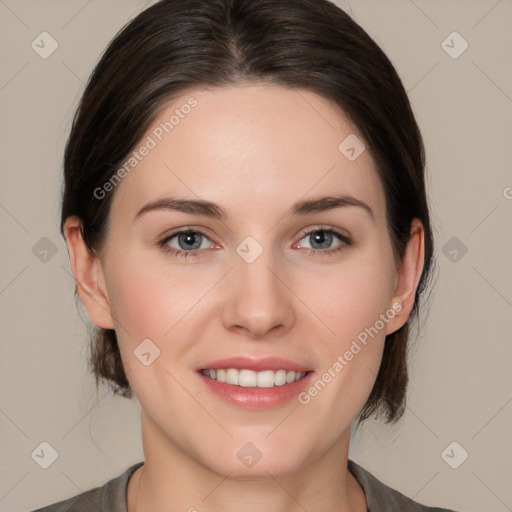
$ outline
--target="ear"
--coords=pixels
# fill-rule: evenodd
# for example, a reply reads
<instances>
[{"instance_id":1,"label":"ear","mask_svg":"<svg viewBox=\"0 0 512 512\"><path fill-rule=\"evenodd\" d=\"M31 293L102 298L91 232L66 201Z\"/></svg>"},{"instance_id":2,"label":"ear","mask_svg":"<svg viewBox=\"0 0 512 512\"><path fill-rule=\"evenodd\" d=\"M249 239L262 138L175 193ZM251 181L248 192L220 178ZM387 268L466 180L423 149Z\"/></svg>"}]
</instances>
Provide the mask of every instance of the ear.
<instances>
[{"instance_id":1,"label":"ear","mask_svg":"<svg viewBox=\"0 0 512 512\"><path fill-rule=\"evenodd\" d=\"M424 263L424 231L422 223L419 219L414 219L411 223L410 238L407 245L403 259L397 269L397 275L395 283L395 287L390 304L390 308L397 312L396 316L387 323L386 334L391 334L403 326L408 319L414 304L415 295L423 269Z\"/></svg>"},{"instance_id":2,"label":"ear","mask_svg":"<svg viewBox=\"0 0 512 512\"><path fill-rule=\"evenodd\" d=\"M75 279L79 295L91 321L100 328L109 329L114 329L114 323L110 308L109 302L103 270L100 259L89 251L82 237L82 222L77 216L67 217L64 226L64 234L66 241L70 262L71 269Z\"/></svg>"}]
</instances>

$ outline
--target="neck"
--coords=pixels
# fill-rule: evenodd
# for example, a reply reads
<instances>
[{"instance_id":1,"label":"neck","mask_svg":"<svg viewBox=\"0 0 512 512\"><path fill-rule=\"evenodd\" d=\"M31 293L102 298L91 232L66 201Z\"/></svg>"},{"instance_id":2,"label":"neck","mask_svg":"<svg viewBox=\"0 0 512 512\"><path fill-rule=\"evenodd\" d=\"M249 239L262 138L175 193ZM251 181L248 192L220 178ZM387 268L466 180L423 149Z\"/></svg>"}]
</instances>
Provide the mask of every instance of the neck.
<instances>
[{"instance_id":1,"label":"neck","mask_svg":"<svg viewBox=\"0 0 512 512\"><path fill-rule=\"evenodd\" d=\"M291 472L283 472L267 470L254 473L254 477L233 477L232 472L222 474L211 470L182 451L166 437L163 445L163 434L155 430L155 426L143 417L142 427L145 462L131 477L128 485L127 498L128 512L166 512L171 509L192 512L229 512L243 510L247 512L302 512L306 510L320 510L328 512L367 512L367 505L363 490L347 468L349 436L343 437L323 456L316 461Z\"/></svg>"}]
</instances>

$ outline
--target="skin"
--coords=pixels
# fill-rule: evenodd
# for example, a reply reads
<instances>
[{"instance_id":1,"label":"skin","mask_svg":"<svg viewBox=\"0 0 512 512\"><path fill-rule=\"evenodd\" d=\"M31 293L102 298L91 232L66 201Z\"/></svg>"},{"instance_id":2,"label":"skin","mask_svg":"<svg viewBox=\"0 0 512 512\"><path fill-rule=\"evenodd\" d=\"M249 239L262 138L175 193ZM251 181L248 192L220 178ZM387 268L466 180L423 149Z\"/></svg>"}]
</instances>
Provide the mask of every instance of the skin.
<instances>
[{"instance_id":1,"label":"skin","mask_svg":"<svg viewBox=\"0 0 512 512\"><path fill-rule=\"evenodd\" d=\"M140 405L145 463L130 479L127 498L129 512L146 510L257 511L367 511L364 492L346 467L352 422L368 398L380 365L385 337L404 325L410 313L424 261L423 229L419 220L412 223L410 240L402 263L394 260L386 224L384 192L368 149L352 163L337 148L350 133L363 137L334 104L312 92L250 82L243 85L190 91L168 103L157 115L145 138L193 95L199 104L115 187L108 238L98 258L88 254L79 231L80 219L68 218L65 229L71 266L89 317L99 327L115 329L128 379ZM209 391L195 372L197 367L226 356L283 357L307 366L320 376L344 353L360 332L374 324L395 303L402 309L306 406L295 400L270 410L248 411L226 403ZM135 214L148 202L171 196L183 199L204 199L218 204L228 214L224 220L170 210L151 211L134 221ZM349 206L303 215L286 214L296 201L334 195L351 195L372 207L374 219L361 207ZM167 253L158 243L183 226L204 231L199 257L181 257ZM306 232L320 227L335 229L354 238L351 246L336 239L321 250ZM144 366L132 353L144 338L152 340L162 353L150 366ZM236 247L250 235L264 248L262 254L250 265L236 253ZM261 459L249 470L235 455L249 441L263 453ZM329 254L310 254L311 247L324 251L342 246L340 251ZM177 237L167 244L180 249Z\"/></svg>"}]
</instances>

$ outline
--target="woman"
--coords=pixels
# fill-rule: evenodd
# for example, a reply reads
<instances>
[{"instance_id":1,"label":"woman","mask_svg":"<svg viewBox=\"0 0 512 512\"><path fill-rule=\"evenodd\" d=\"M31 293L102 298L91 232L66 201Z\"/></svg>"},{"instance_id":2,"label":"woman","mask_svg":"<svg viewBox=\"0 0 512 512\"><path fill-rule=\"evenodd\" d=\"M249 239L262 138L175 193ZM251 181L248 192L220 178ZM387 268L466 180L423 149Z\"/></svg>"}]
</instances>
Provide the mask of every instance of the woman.
<instances>
[{"instance_id":1,"label":"woman","mask_svg":"<svg viewBox=\"0 0 512 512\"><path fill-rule=\"evenodd\" d=\"M416 315L431 272L433 243L424 178L424 155L421 136L402 85L391 63L369 36L339 8L325 0L162 0L136 17L112 41L90 79L74 121L65 154L65 179L61 223L79 296L98 331L92 341L92 365L98 382L106 380L115 392L141 402L144 460L103 486L42 510L166 511L170 510L321 511L447 511L423 506L384 485L348 457L351 425L376 414L393 423L403 415L407 382L406 354L410 322Z\"/></svg>"}]
</instances>

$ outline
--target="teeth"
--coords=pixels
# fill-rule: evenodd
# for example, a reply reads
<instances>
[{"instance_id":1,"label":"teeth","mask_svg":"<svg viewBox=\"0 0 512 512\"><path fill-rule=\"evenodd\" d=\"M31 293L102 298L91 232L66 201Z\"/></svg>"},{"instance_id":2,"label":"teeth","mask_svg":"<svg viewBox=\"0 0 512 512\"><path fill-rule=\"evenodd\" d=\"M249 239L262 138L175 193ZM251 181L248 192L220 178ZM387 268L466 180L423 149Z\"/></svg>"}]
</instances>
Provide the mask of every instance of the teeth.
<instances>
[{"instance_id":1,"label":"teeth","mask_svg":"<svg viewBox=\"0 0 512 512\"><path fill-rule=\"evenodd\" d=\"M234 385L239 385L239 371L235 369L227 369L226 372L226 383Z\"/></svg>"},{"instance_id":2,"label":"teeth","mask_svg":"<svg viewBox=\"0 0 512 512\"><path fill-rule=\"evenodd\" d=\"M274 384L277 386L281 386L285 384L286 384L286 374L287 374L286 370L279 370L275 373L274 380ZM300 378L300 373L299 376Z\"/></svg>"},{"instance_id":3,"label":"teeth","mask_svg":"<svg viewBox=\"0 0 512 512\"><path fill-rule=\"evenodd\" d=\"M257 384L257 375L255 372L248 370L240 370L239 373L239 385L245 387L255 387Z\"/></svg>"},{"instance_id":4,"label":"teeth","mask_svg":"<svg viewBox=\"0 0 512 512\"><path fill-rule=\"evenodd\" d=\"M269 388L275 386L275 376L273 371L269 370L265 371L255 373L257 372L252 372L256 377L257 383L256 387L265 388Z\"/></svg>"},{"instance_id":5,"label":"teeth","mask_svg":"<svg viewBox=\"0 0 512 512\"><path fill-rule=\"evenodd\" d=\"M282 369L275 371L269 370L258 372L246 369L236 369L230 368L228 369L218 369L202 370L203 375L207 376L213 380L243 387L251 387L268 388L276 386L282 386L298 380L305 376L308 372L298 372Z\"/></svg>"}]
</instances>

